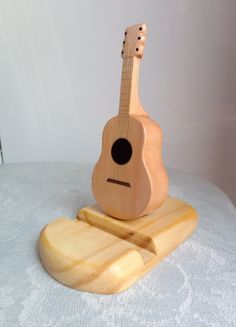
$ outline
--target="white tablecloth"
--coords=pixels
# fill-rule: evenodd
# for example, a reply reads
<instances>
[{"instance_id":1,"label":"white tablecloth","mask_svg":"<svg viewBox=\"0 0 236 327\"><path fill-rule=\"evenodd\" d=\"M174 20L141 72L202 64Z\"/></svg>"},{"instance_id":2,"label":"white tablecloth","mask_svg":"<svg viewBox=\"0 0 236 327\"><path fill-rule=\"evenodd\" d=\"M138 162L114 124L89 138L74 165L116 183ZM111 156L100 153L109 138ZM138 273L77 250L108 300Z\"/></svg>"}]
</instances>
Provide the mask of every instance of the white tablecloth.
<instances>
[{"instance_id":1,"label":"white tablecloth","mask_svg":"<svg viewBox=\"0 0 236 327\"><path fill-rule=\"evenodd\" d=\"M170 169L170 195L183 199L195 207L200 217L198 230L173 253L127 291L116 295L99 295L77 291L61 285L48 275L42 267L37 254L37 242L40 231L45 224L59 216L75 217L79 208L94 203L90 188L91 165L78 164L35 163L33 164L17 164L0 166L0 326L48 327L71 326L106 326L110 327L119 326L217 326L221 327L236 326L236 210L226 195L213 184L180 171Z\"/></svg>"}]
</instances>

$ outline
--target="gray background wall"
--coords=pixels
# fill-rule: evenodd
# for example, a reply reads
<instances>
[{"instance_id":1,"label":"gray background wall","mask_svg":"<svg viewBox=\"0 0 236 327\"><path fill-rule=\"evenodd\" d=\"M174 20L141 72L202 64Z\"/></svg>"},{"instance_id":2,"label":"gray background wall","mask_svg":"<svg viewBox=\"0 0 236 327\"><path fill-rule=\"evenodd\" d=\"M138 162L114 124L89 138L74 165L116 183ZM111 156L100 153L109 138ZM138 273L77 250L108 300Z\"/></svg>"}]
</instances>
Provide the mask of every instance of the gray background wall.
<instances>
[{"instance_id":1,"label":"gray background wall","mask_svg":"<svg viewBox=\"0 0 236 327\"><path fill-rule=\"evenodd\" d=\"M124 28L135 23L147 22L149 30L141 72L140 91L143 104L150 116L159 122L164 132L164 158L166 165L185 170L208 179L220 186L236 202L236 36L236 0L180 0L118 1L40 0L0 0L0 129L5 163L32 161L84 161L95 162L100 152L102 130L106 121L117 113L118 107L121 66L120 53Z\"/></svg>"}]
</instances>

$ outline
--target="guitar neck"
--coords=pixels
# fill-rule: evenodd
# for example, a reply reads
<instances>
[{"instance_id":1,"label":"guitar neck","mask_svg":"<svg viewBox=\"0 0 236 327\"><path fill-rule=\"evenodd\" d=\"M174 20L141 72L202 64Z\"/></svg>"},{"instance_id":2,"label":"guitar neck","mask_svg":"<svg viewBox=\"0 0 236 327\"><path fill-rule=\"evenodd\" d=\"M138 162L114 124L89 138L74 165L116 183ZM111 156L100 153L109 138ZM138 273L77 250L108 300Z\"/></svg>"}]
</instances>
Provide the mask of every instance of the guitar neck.
<instances>
[{"instance_id":1,"label":"guitar neck","mask_svg":"<svg viewBox=\"0 0 236 327\"><path fill-rule=\"evenodd\" d=\"M139 78L140 58L135 56L133 57L124 58L123 61L120 92L119 117L125 117L129 115L147 115L143 109L140 103L138 88L139 82Z\"/></svg>"}]
</instances>

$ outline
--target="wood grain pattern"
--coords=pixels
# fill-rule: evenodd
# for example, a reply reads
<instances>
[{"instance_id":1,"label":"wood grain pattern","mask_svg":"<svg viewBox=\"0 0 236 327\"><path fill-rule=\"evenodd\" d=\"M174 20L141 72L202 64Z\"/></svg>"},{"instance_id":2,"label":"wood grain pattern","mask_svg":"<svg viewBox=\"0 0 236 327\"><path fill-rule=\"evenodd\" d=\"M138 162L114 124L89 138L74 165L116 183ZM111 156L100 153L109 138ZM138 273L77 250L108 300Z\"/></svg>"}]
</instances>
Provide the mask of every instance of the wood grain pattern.
<instances>
[{"instance_id":1,"label":"wood grain pattern","mask_svg":"<svg viewBox=\"0 0 236 327\"><path fill-rule=\"evenodd\" d=\"M129 128L127 131L123 130L124 125L119 122L119 118L115 117L107 123L103 133L103 143L101 156L94 169L92 179L92 189L97 202L107 214L124 220L136 218L144 215L156 209L163 203L167 196L168 190L168 177L163 165L161 151L162 135L161 130L155 122L143 116L134 116L129 118ZM132 145L132 158L126 165L117 165L111 158L110 152L113 144L120 137L128 139ZM130 188L125 187L106 182L110 178L131 184Z\"/></svg>"},{"instance_id":2,"label":"wood grain pattern","mask_svg":"<svg viewBox=\"0 0 236 327\"><path fill-rule=\"evenodd\" d=\"M147 28L145 24L137 24L126 29L122 53L123 63L121 82L120 97L119 114L115 117L108 121L103 131L101 155L94 169L92 179L92 190L97 203L109 215L124 220L137 218L149 213L160 207L167 197L168 193L168 177L162 161L162 131L159 125L147 116L140 102L138 90L139 72L140 62L143 52L144 44L146 37ZM122 164L116 162L112 156L112 148L116 141L121 139L128 141L132 149L132 154L129 160ZM126 152L125 149L120 149L119 154L121 156ZM129 184L129 188L124 186ZM109 181L115 181L113 184Z\"/></svg>"},{"instance_id":3,"label":"wood grain pattern","mask_svg":"<svg viewBox=\"0 0 236 327\"><path fill-rule=\"evenodd\" d=\"M142 107L139 95L139 81L140 63L140 59L136 57L127 58L123 59L122 73L121 78L120 95L119 108L119 112L118 114L119 118L123 118L123 122L125 123L125 119L129 119L129 115L138 115L147 116L147 114Z\"/></svg>"},{"instance_id":4,"label":"wood grain pattern","mask_svg":"<svg viewBox=\"0 0 236 327\"><path fill-rule=\"evenodd\" d=\"M147 29L147 25L143 23L139 23L141 24L138 24L127 27L124 33L123 48L122 46L121 56L123 59L133 57L137 57L141 59L143 55L145 40L146 42Z\"/></svg>"},{"instance_id":5,"label":"wood grain pattern","mask_svg":"<svg viewBox=\"0 0 236 327\"><path fill-rule=\"evenodd\" d=\"M109 294L120 292L126 289L153 267L158 262L172 251L190 235L197 226L197 216L195 210L183 201L172 198L168 198L160 208L151 214L135 220L123 221L106 216L98 206L94 206L82 209L78 215L78 219L72 220L64 218L59 218L49 224L42 230L39 240L39 253L42 263L47 271L57 280L65 285L76 289L98 293Z\"/></svg>"},{"instance_id":6,"label":"wood grain pattern","mask_svg":"<svg viewBox=\"0 0 236 327\"><path fill-rule=\"evenodd\" d=\"M158 124L149 118L141 106L138 94L138 83L140 59L142 55L146 36L146 24L139 24L126 29L122 52L123 62L121 85L119 114L108 122L104 128L101 154L93 172L92 181L92 187L94 195L99 205L83 208L75 220L59 218L47 225L41 232L38 246L40 258L46 270L57 280L66 285L76 289L105 294L110 294L120 292L126 289L174 249L187 237L193 232L197 224L197 216L195 211L191 206L180 200L168 197L168 178L162 160L162 132ZM117 141L123 147L113 151Z\"/></svg>"}]
</instances>

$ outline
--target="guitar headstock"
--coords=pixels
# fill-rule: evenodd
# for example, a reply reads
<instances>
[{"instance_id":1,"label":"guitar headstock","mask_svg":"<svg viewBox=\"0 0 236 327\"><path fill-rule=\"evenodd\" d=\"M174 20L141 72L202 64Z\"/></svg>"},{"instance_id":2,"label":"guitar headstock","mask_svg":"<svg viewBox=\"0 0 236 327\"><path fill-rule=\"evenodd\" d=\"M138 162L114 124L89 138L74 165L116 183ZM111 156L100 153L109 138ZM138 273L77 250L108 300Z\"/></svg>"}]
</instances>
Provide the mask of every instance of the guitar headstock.
<instances>
[{"instance_id":1,"label":"guitar headstock","mask_svg":"<svg viewBox=\"0 0 236 327\"><path fill-rule=\"evenodd\" d=\"M133 57L135 56L139 58L142 58L144 50L144 45L146 40L147 28L146 24L142 23L135 25L126 28L124 35L123 47L121 52L121 56L124 60L124 58Z\"/></svg>"}]
</instances>

